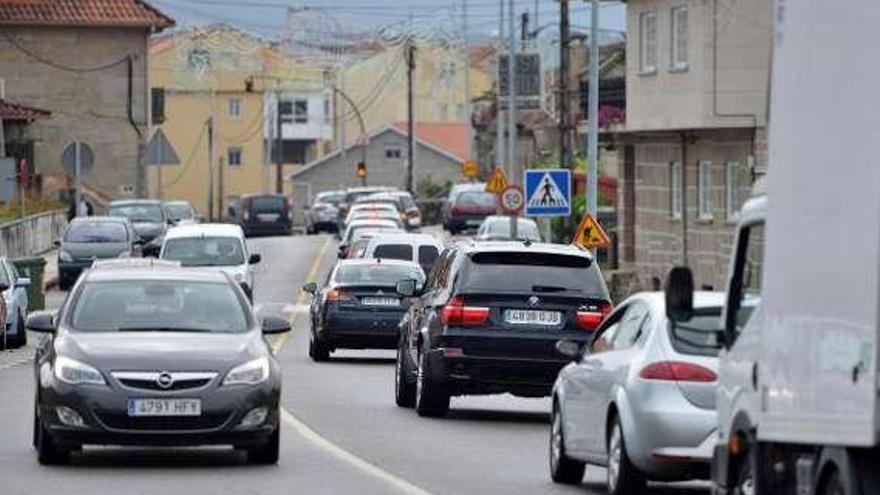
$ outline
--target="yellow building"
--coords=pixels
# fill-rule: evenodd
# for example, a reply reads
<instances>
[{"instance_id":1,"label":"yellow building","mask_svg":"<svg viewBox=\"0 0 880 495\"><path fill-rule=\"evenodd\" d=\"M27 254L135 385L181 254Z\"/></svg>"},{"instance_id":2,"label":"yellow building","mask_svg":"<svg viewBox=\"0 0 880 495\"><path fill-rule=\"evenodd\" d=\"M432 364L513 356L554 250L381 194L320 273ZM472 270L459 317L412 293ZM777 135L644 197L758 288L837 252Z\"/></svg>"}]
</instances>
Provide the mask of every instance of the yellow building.
<instances>
[{"instance_id":1,"label":"yellow building","mask_svg":"<svg viewBox=\"0 0 880 495\"><path fill-rule=\"evenodd\" d=\"M302 66L282 56L264 41L225 25L215 25L153 39L150 48L149 74L152 90L153 128L165 135L179 158L178 165L152 166L149 171L150 191L153 197L189 200L205 218L219 218L231 199L246 193L276 191L276 150L281 150L284 175L295 165L305 163L319 156L325 147L322 142L332 139L332 94L324 87L322 71ZM282 139L276 139L280 127Z\"/></svg>"}]
</instances>

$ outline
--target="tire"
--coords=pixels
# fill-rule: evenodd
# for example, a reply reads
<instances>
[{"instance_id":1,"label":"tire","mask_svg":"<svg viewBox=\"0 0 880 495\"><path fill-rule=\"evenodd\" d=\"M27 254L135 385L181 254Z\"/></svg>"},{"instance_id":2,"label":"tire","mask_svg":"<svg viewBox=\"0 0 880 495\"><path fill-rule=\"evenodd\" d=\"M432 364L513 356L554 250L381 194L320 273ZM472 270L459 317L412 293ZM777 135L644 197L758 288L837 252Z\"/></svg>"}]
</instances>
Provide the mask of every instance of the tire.
<instances>
[{"instance_id":1,"label":"tire","mask_svg":"<svg viewBox=\"0 0 880 495\"><path fill-rule=\"evenodd\" d=\"M266 443L257 447L247 449L247 460L249 464L268 465L273 465L278 463L280 446L280 423L275 426L274 431Z\"/></svg>"},{"instance_id":2,"label":"tire","mask_svg":"<svg viewBox=\"0 0 880 495\"><path fill-rule=\"evenodd\" d=\"M14 344L14 347L19 348L26 346L27 342L27 335L25 325L25 317L19 314L17 320L16 329L17 331Z\"/></svg>"},{"instance_id":3,"label":"tire","mask_svg":"<svg viewBox=\"0 0 880 495\"><path fill-rule=\"evenodd\" d=\"M395 370L395 397L397 406L404 408L414 408L416 401L416 388L415 384L409 382L407 377L412 374L401 344L398 348Z\"/></svg>"},{"instance_id":4,"label":"tire","mask_svg":"<svg viewBox=\"0 0 880 495\"><path fill-rule=\"evenodd\" d=\"M735 477L730 492L731 495L751 495L757 492L757 487L755 474L756 468L755 450L756 446L753 442L749 441L745 457L735 463L736 468Z\"/></svg>"},{"instance_id":5,"label":"tire","mask_svg":"<svg viewBox=\"0 0 880 495\"><path fill-rule=\"evenodd\" d=\"M607 453L607 490L610 495L638 495L644 491L646 484L646 478L632 463L627 453L625 441L619 419L614 417L608 438Z\"/></svg>"},{"instance_id":6,"label":"tire","mask_svg":"<svg viewBox=\"0 0 880 495\"><path fill-rule=\"evenodd\" d=\"M846 493L838 471L834 470L828 477L821 488L820 495L847 495Z\"/></svg>"},{"instance_id":7,"label":"tire","mask_svg":"<svg viewBox=\"0 0 880 495\"><path fill-rule=\"evenodd\" d=\"M551 423L549 450L549 463L551 478L553 482L562 484L575 485L580 484L583 480L586 466L585 462L575 460L567 456L565 448L564 433L562 418L562 414L557 407L553 407Z\"/></svg>"},{"instance_id":8,"label":"tire","mask_svg":"<svg viewBox=\"0 0 880 495\"><path fill-rule=\"evenodd\" d=\"M69 451L59 448L43 423L35 413L35 422L34 426L35 432L35 443L38 463L42 465L63 465L69 463L70 458Z\"/></svg>"},{"instance_id":9,"label":"tire","mask_svg":"<svg viewBox=\"0 0 880 495\"><path fill-rule=\"evenodd\" d=\"M415 407L418 414L423 417L445 417L449 411L450 396L448 392L440 385L433 383L433 370L428 359L428 353L425 351L420 354L416 385L416 390Z\"/></svg>"},{"instance_id":10,"label":"tire","mask_svg":"<svg viewBox=\"0 0 880 495\"><path fill-rule=\"evenodd\" d=\"M311 337L309 343L309 355L314 362L325 362L329 360L330 355L330 351L328 347L324 344L320 342L316 341L314 337Z\"/></svg>"}]
</instances>

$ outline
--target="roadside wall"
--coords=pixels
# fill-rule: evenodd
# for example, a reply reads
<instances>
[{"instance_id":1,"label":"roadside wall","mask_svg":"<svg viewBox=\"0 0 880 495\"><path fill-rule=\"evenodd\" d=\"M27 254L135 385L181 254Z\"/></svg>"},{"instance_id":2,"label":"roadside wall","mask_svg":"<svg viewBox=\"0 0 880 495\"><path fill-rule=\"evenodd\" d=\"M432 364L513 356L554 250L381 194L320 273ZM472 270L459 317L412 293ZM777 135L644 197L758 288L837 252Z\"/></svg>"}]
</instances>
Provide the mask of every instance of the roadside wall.
<instances>
[{"instance_id":1,"label":"roadside wall","mask_svg":"<svg viewBox=\"0 0 880 495\"><path fill-rule=\"evenodd\" d=\"M0 256L14 258L38 255L54 248L53 242L59 238L67 224L67 212L63 210L55 210L30 216L22 220L0 225Z\"/></svg>"}]
</instances>

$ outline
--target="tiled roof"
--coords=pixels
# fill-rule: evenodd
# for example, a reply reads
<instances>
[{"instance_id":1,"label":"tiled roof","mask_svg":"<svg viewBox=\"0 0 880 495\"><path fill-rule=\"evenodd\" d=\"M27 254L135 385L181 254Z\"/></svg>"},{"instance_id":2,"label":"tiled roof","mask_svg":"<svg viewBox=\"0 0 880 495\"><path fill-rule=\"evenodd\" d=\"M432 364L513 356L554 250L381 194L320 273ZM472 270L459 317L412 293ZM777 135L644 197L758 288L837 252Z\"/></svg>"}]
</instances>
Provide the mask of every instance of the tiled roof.
<instances>
[{"instance_id":1,"label":"tiled roof","mask_svg":"<svg viewBox=\"0 0 880 495\"><path fill-rule=\"evenodd\" d=\"M470 158L470 149L468 141L468 125L461 123L415 123L415 134L419 139L463 160ZM405 133L407 132L407 122L395 122L394 126Z\"/></svg>"},{"instance_id":2,"label":"tiled roof","mask_svg":"<svg viewBox=\"0 0 880 495\"><path fill-rule=\"evenodd\" d=\"M29 121L50 116L52 112L36 108L24 106L0 99L0 118L13 121Z\"/></svg>"},{"instance_id":3,"label":"tiled roof","mask_svg":"<svg viewBox=\"0 0 880 495\"><path fill-rule=\"evenodd\" d=\"M41 26L84 26L107 27L139 27L157 29L174 27L175 21L143 0L0 0L0 25Z\"/></svg>"}]
</instances>

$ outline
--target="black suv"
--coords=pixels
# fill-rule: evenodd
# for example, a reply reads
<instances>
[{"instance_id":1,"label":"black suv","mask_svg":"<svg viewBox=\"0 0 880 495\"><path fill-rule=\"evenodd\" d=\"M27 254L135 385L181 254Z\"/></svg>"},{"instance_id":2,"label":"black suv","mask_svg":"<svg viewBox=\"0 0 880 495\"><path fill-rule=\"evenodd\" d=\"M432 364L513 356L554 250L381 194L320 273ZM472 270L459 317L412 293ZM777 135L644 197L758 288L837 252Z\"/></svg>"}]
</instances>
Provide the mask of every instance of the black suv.
<instances>
[{"instance_id":1,"label":"black suv","mask_svg":"<svg viewBox=\"0 0 880 495\"><path fill-rule=\"evenodd\" d=\"M457 245L447 249L436 262L422 292L417 290L415 280L401 281L396 288L401 295L413 297L413 303L402 319L395 380L397 404L402 407L415 407L421 416L445 416L451 396L505 393L526 397L549 396L556 376L569 360L555 349L559 339L574 340L585 344L612 306L607 289L598 267L589 253L572 246L519 242L484 242Z\"/></svg>"}]
</instances>

